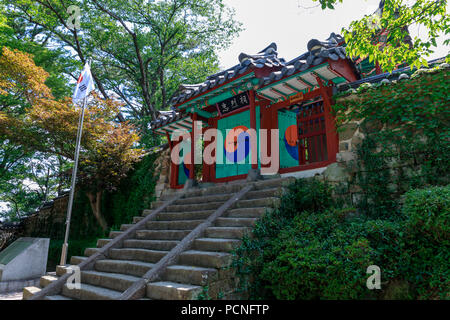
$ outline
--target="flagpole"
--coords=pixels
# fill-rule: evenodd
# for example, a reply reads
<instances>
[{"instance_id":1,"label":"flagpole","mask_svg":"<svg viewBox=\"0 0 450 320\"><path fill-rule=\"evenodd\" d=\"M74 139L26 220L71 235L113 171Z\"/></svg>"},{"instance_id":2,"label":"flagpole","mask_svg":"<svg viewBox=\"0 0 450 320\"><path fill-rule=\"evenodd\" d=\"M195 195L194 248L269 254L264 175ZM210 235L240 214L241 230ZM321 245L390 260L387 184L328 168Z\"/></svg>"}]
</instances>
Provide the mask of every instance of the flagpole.
<instances>
[{"instance_id":1,"label":"flagpole","mask_svg":"<svg viewBox=\"0 0 450 320\"><path fill-rule=\"evenodd\" d=\"M85 109L86 105L87 95L83 99L82 107L79 119L77 135L75 155L75 161L71 179L71 186L68 207L67 212L65 237L63 246L62 251L60 265L63 266L66 264L67 253L68 247L68 240L70 228L70 224L73 204L75 190L77 170L78 168L79 156L81 145L81 140Z\"/></svg>"}]
</instances>

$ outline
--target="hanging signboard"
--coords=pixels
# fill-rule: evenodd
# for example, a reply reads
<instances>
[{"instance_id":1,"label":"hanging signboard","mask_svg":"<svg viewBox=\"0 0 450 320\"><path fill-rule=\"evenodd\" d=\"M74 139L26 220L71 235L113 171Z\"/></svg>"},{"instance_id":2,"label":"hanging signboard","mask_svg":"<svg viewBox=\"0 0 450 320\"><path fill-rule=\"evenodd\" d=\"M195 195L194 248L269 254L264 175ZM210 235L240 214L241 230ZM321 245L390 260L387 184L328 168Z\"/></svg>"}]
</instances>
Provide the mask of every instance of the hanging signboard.
<instances>
[{"instance_id":1,"label":"hanging signboard","mask_svg":"<svg viewBox=\"0 0 450 320\"><path fill-rule=\"evenodd\" d=\"M237 95L218 103L217 104L217 108L220 114L220 115L224 115L234 111L241 108L249 105L250 101L248 92L244 92L242 93Z\"/></svg>"}]
</instances>

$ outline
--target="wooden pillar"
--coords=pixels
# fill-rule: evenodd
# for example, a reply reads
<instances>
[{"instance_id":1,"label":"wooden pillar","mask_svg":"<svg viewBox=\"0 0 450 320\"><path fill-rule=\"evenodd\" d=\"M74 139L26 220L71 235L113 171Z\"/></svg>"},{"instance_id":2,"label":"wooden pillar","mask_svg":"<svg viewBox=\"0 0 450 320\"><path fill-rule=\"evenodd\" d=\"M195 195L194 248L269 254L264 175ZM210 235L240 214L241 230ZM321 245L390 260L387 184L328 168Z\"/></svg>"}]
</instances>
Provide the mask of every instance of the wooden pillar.
<instances>
[{"instance_id":1,"label":"wooden pillar","mask_svg":"<svg viewBox=\"0 0 450 320\"><path fill-rule=\"evenodd\" d=\"M250 90L249 92L250 104L250 127L256 132L256 109L255 98L255 94L254 90ZM250 144L251 149L250 151L253 155L253 148L257 148L257 142L255 146L251 145ZM258 168L258 164L252 163L252 169L256 169ZM252 162L254 162L254 160L252 157ZM258 133L255 134L257 134L257 139L258 137ZM257 151L256 154L257 156Z\"/></svg>"},{"instance_id":2,"label":"wooden pillar","mask_svg":"<svg viewBox=\"0 0 450 320\"><path fill-rule=\"evenodd\" d=\"M327 148L328 160L333 162L336 161L336 155L338 151L339 140L338 135L336 129L335 120L332 115L331 108L332 103L331 101L332 91L332 87L325 87L323 81L318 77L316 77L317 81L319 85L324 104L325 120L326 132Z\"/></svg>"},{"instance_id":3,"label":"wooden pillar","mask_svg":"<svg viewBox=\"0 0 450 320\"><path fill-rule=\"evenodd\" d=\"M175 188L177 184L177 165L176 165L170 155L170 173L169 178L170 188ZM165 130L169 145L171 154L173 149L175 145L175 144L171 139L169 132L166 130Z\"/></svg>"},{"instance_id":4,"label":"wooden pillar","mask_svg":"<svg viewBox=\"0 0 450 320\"><path fill-rule=\"evenodd\" d=\"M205 182L210 182L210 169L209 165L206 164L204 160L204 157L202 157L202 181ZM205 149L209 146L211 142L209 141L205 141L204 144ZM208 127L204 128L203 128L202 132L203 136L203 138L206 131L207 129L208 131Z\"/></svg>"},{"instance_id":5,"label":"wooden pillar","mask_svg":"<svg viewBox=\"0 0 450 320\"><path fill-rule=\"evenodd\" d=\"M195 128L195 123L197 120L197 113L193 113L191 117L192 121L191 141L191 162L189 172L189 179L194 179L195 177L195 162L194 164L195 158L195 143L196 137L194 136Z\"/></svg>"}]
</instances>

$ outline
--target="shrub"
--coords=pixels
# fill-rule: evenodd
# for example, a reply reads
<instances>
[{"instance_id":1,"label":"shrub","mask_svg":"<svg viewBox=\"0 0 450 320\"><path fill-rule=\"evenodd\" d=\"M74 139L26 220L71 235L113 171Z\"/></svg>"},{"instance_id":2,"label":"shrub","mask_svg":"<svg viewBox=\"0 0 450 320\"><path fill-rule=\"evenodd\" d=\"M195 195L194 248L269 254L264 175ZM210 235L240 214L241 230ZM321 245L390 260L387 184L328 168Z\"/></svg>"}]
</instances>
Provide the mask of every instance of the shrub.
<instances>
[{"instance_id":1,"label":"shrub","mask_svg":"<svg viewBox=\"0 0 450 320\"><path fill-rule=\"evenodd\" d=\"M408 226L410 227L410 232L416 234L420 234L432 241L443 243L449 246L450 234L450 186L444 187L435 187L426 189L409 191L405 196L405 202L403 206L403 213L407 219Z\"/></svg>"},{"instance_id":2,"label":"shrub","mask_svg":"<svg viewBox=\"0 0 450 320\"><path fill-rule=\"evenodd\" d=\"M390 219L374 219L363 215L357 216L351 214L353 210L349 208L341 209L331 199L329 186L316 180L299 180L290 187L288 193L283 197L279 209L265 215L256 225L252 238L245 238L242 245L235 252L233 263L241 280L241 290L247 293L251 299L404 299L449 298L449 262L448 229L449 187L410 191L406 196L403 215L397 215ZM366 286L367 275L366 270L369 265L376 265L381 268L382 290L368 290Z\"/></svg>"},{"instance_id":3,"label":"shrub","mask_svg":"<svg viewBox=\"0 0 450 320\"><path fill-rule=\"evenodd\" d=\"M449 267L450 255L450 186L444 187L435 187L419 190L412 190L405 194L405 202L402 210L405 220L404 238L405 248L402 257L403 270L408 281L414 284L418 298L425 299L450 299L450 271Z\"/></svg>"}]
</instances>

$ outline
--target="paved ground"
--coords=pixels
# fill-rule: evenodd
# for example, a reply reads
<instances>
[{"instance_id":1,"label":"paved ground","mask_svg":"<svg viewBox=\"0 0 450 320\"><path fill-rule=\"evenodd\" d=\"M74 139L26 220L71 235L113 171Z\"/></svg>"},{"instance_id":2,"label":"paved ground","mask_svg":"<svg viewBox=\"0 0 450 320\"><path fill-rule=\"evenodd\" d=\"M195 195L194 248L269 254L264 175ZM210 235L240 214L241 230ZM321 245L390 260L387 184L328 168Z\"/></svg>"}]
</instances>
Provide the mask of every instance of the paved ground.
<instances>
[{"instance_id":1,"label":"paved ground","mask_svg":"<svg viewBox=\"0 0 450 320\"><path fill-rule=\"evenodd\" d=\"M22 292L11 292L13 293L1 294L0 295L0 300L22 300Z\"/></svg>"}]
</instances>

